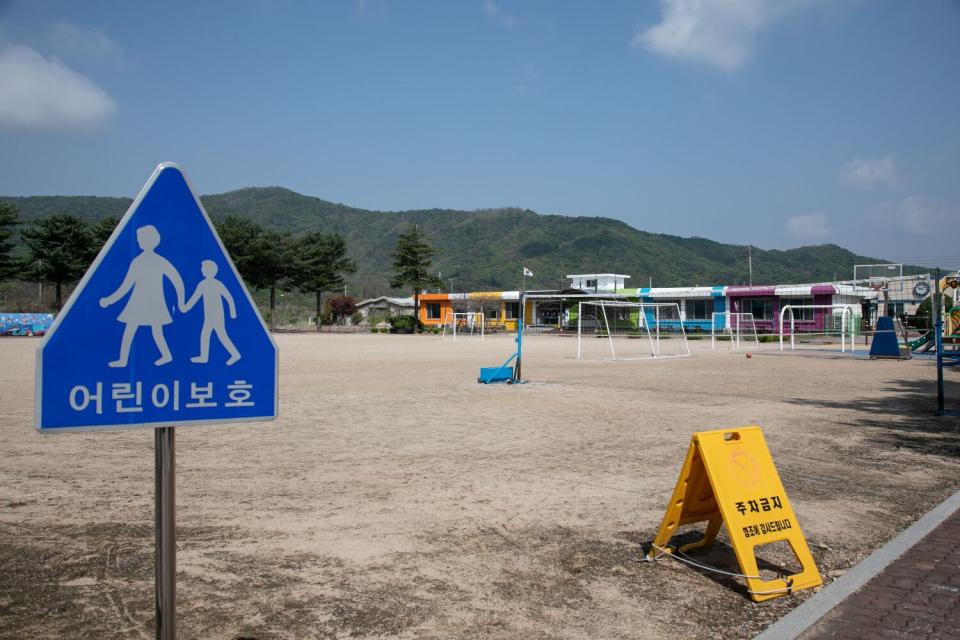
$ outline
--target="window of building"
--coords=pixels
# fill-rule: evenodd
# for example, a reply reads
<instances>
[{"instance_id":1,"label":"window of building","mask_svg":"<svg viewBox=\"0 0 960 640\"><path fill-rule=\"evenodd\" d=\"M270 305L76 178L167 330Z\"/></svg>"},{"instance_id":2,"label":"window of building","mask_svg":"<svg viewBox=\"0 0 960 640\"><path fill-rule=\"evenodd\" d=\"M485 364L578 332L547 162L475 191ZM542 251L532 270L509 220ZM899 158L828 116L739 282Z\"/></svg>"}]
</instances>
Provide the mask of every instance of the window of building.
<instances>
[{"instance_id":1,"label":"window of building","mask_svg":"<svg viewBox=\"0 0 960 640\"><path fill-rule=\"evenodd\" d=\"M497 308L493 307L494 308L488 308L484 310L484 316L487 321L495 321L499 319L499 314Z\"/></svg>"},{"instance_id":2,"label":"window of building","mask_svg":"<svg viewBox=\"0 0 960 640\"><path fill-rule=\"evenodd\" d=\"M596 289L597 287L597 279L587 279L586 282L585 287L587 288L591 288Z\"/></svg>"},{"instance_id":3,"label":"window of building","mask_svg":"<svg viewBox=\"0 0 960 640\"><path fill-rule=\"evenodd\" d=\"M774 298L752 298L744 301L744 306L749 312L753 314L754 320L774 320Z\"/></svg>"},{"instance_id":4,"label":"window of building","mask_svg":"<svg viewBox=\"0 0 960 640\"><path fill-rule=\"evenodd\" d=\"M652 308L647 308L647 313L653 321L658 313L660 320L669 319L680 320L677 316L679 310L684 309L685 301L680 299L663 299L655 298L651 302L661 305L672 305L670 306L660 306L657 312ZM673 307L674 304L679 306Z\"/></svg>"},{"instance_id":5,"label":"window of building","mask_svg":"<svg viewBox=\"0 0 960 640\"><path fill-rule=\"evenodd\" d=\"M686 320L708 320L712 318L714 307L714 301L711 299L691 299L686 301Z\"/></svg>"},{"instance_id":6,"label":"window of building","mask_svg":"<svg viewBox=\"0 0 960 640\"><path fill-rule=\"evenodd\" d=\"M505 318L509 320L515 320L519 318L519 302L506 302L505 305Z\"/></svg>"},{"instance_id":7,"label":"window of building","mask_svg":"<svg viewBox=\"0 0 960 640\"><path fill-rule=\"evenodd\" d=\"M814 301L813 297L793 297L782 299L782 305L784 306L788 305L792 306L813 305ZM813 322L814 318L814 309L795 309L793 310L795 321Z\"/></svg>"},{"instance_id":8,"label":"window of building","mask_svg":"<svg viewBox=\"0 0 960 640\"><path fill-rule=\"evenodd\" d=\"M427 313L427 319L441 319L441 303L426 303Z\"/></svg>"}]
</instances>

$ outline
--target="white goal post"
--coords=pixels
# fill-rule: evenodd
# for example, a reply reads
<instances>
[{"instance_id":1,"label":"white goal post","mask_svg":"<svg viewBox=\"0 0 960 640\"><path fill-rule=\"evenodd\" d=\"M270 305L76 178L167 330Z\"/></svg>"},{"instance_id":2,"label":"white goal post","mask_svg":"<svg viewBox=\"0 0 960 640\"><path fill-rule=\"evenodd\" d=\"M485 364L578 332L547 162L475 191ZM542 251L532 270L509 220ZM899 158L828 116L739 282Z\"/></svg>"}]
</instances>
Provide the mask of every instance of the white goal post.
<instances>
[{"instance_id":1,"label":"white goal post","mask_svg":"<svg viewBox=\"0 0 960 640\"><path fill-rule=\"evenodd\" d=\"M602 355L591 355L596 358L614 360L640 360L690 356L690 351L678 303L651 303L616 301L580 301L578 305L577 322L577 360L584 359L589 345L605 342L607 346L599 351Z\"/></svg>"},{"instance_id":2,"label":"white goal post","mask_svg":"<svg viewBox=\"0 0 960 640\"><path fill-rule=\"evenodd\" d=\"M485 319L483 311L473 311L469 312L455 312L448 315L448 320L443 324L442 339L449 339L455 342L458 337L478 337L483 340L485 333Z\"/></svg>"},{"instance_id":3,"label":"white goal post","mask_svg":"<svg viewBox=\"0 0 960 640\"><path fill-rule=\"evenodd\" d=\"M853 318L853 311L849 305L786 305L780 310L779 327L780 350L784 351L784 336L789 335L791 350L795 349L795 337L797 333L797 311L801 314L799 322L810 326L811 331L801 331L800 335L812 336L817 335L840 335L841 341L841 353L847 350L846 340L849 333L849 351L854 352L855 328ZM841 317L839 331L837 331L835 317L838 311ZM789 314L789 324L785 325L785 320ZM789 334L785 333L785 326L789 327ZM826 324L833 324L832 331ZM818 310L822 309L823 313L817 314ZM811 314L805 314L809 310Z\"/></svg>"},{"instance_id":4,"label":"white goal post","mask_svg":"<svg viewBox=\"0 0 960 640\"><path fill-rule=\"evenodd\" d=\"M711 319L711 349L715 350L718 339L729 341L729 350L738 350L751 348L759 349L760 345L754 317L752 312L713 312Z\"/></svg>"}]
</instances>

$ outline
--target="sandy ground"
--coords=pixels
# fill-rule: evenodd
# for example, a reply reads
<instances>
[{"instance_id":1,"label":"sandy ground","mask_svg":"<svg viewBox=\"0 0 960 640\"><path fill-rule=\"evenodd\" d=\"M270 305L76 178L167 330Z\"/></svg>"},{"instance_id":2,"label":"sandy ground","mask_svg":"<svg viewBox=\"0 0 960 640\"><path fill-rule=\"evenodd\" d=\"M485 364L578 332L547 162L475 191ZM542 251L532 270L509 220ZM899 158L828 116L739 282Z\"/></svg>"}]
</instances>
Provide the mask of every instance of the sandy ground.
<instances>
[{"instance_id":1,"label":"sandy ground","mask_svg":"<svg viewBox=\"0 0 960 640\"><path fill-rule=\"evenodd\" d=\"M692 342L693 357L653 362L575 361L573 339L541 337L528 340L524 372L529 385L476 385L477 368L500 363L513 346L507 337L451 343L434 336L280 335L282 418L265 425L185 427L178 430L178 625L182 638L714 638L748 638L810 595L810 591L761 604L752 604L738 581L663 560L656 564L635 562L657 529L693 431L760 424L818 564L829 582L960 486L960 419L934 417L935 370L929 361L869 361L817 352L782 356L769 344L753 357L709 350L709 341ZM32 430L34 339L4 339L0 341L0 637L150 638L153 624L153 437L149 430L41 435ZM704 560L734 570L735 560L724 535ZM949 372L947 391L955 408L960 402L960 375Z\"/></svg>"}]
</instances>

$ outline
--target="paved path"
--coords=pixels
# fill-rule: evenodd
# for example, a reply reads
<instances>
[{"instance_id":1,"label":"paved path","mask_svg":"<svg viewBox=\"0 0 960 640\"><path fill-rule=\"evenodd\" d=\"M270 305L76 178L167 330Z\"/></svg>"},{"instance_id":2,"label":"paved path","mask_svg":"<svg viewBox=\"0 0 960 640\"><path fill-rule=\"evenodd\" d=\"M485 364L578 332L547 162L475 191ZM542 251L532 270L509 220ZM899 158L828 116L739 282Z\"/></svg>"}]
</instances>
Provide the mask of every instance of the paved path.
<instances>
[{"instance_id":1,"label":"paved path","mask_svg":"<svg viewBox=\"0 0 960 640\"><path fill-rule=\"evenodd\" d=\"M960 491L946 500L896 538L758 636L756 640L856 640L867 639L960 640Z\"/></svg>"},{"instance_id":2,"label":"paved path","mask_svg":"<svg viewBox=\"0 0 960 640\"><path fill-rule=\"evenodd\" d=\"M957 511L887 568L850 596L801 636L802 640L849 640L871 638L953 640L960 638L960 511Z\"/></svg>"}]
</instances>

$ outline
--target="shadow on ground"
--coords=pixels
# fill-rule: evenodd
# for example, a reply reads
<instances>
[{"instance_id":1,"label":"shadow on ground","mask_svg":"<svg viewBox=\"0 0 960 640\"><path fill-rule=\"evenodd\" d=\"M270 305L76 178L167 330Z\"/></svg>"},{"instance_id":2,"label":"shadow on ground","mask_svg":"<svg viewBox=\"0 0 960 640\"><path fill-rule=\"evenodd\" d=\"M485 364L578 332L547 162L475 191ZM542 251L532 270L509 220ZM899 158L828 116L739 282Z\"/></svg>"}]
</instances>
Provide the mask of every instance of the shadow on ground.
<instances>
[{"instance_id":1,"label":"shadow on ground","mask_svg":"<svg viewBox=\"0 0 960 640\"><path fill-rule=\"evenodd\" d=\"M936 382L903 380L887 384L883 389L884 395L880 397L858 397L843 401L812 398L784 398L785 402L803 406L813 406L836 410L846 410L857 412L857 419L845 423L864 431L865 435L878 444L890 447L910 449L919 453L956 458L960 457L960 416L936 416ZM960 410L960 382L946 380L945 384L946 410ZM838 419L837 424L844 424L843 420Z\"/></svg>"}]
</instances>

